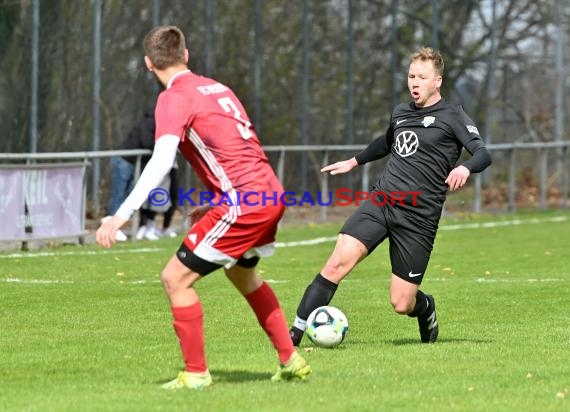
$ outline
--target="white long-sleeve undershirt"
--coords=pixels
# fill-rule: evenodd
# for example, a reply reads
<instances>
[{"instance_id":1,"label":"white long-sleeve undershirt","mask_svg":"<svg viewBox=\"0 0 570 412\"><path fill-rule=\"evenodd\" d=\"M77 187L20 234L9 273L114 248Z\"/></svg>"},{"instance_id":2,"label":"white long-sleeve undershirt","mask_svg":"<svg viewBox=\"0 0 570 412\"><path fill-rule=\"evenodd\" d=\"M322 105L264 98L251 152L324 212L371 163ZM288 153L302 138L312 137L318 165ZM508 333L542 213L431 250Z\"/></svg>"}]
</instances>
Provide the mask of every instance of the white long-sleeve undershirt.
<instances>
[{"instance_id":1,"label":"white long-sleeve undershirt","mask_svg":"<svg viewBox=\"0 0 570 412\"><path fill-rule=\"evenodd\" d=\"M149 194L153 189L157 188L173 166L180 141L180 137L173 135L164 135L156 140L152 156L143 171L135 186L129 195L117 211L116 215L128 220L136 210L138 210L148 198Z\"/></svg>"}]
</instances>

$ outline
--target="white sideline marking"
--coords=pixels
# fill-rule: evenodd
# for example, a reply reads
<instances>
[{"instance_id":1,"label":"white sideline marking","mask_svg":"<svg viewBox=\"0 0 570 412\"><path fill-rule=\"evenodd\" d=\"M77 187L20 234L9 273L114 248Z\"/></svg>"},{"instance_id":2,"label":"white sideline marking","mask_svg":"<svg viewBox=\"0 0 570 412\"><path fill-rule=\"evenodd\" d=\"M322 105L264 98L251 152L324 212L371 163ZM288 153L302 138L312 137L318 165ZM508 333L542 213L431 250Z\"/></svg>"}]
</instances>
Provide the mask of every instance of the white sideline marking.
<instances>
[{"instance_id":1,"label":"white sideline marking","mask_svg":"<svg viewBox=\"0 0 570 412\"><path fill-rule=\"evenodd\" d=\"M72 284L76 283L74 281L56 280L50 280L32 279L24 280L17 278L0 278L0 282L10 283L27 284Z\"/></svg>"},{"instance_id":2,"label":"white sideline marking","mask_svg":"<svg viewBox=\"0 0 570 412\"><path fill-rule=\"evenodd\" d=\"M474 229L498 227L513 226L527 224L554 223L567 221L569 217L563 216L556 216L556 217L541 219L536 218L525 220L519 219L504 221L495 221L479 223L460 224L452 225L444 225L439 227L439 230L450 231L465 229ZM336 241L337 237L321 237L302 241L282 242L276 242L275 247L291 247L313 245Z\"/></svg>"},{"instance_id":3,"label":"white sideline marking","mask_svg":"<svg viewBox=\"0 0 570 412\"><path fill-rule=\"evenodd\" d=\"M153 280L144 280L128 281L124 281L124 283L129 284L146 284L157 283L161 283L161 281L157 279Z\"/></svg>"},{"instance_id":4,"label":"white sideline marking","mask_svg":"<svg viewBox=\"0 0 570 412\"><path fill-rule=\"evenodd\" d=\"M100 255L111 254L146 253L160 252L166 250L163 248L140 248L138 249L110 250L86 251L46 252L34 252L22 253L0 254L0 259L29 258L41 257L64 256ZM466 229L474 229L513 226L527 224L553 223L569 221L567 216L556 216L551 218L537 219L539 218L525 220L519 219L504 221L493 221L489 222L449 225L440 226L438 230L448 231ZM330 236L298 241L286 242L276 242L275 247L293 247L314 245L336 241L337 236Z\"/></svg>"},{"instance_id":5,"label":"white sideline marking","mask_svg":"<svg viewBox=\"0 0 570 412\"><path fill-rule=\"evenodd\" d=\"M79 283L71 280L59 280L37 279L4 278L0 278L0 282L8 283L25 284L74 284ZM127 284L131 284L135 285L139 284L143 284L160 283L160 280L156 279L151 280L136 280L128 281L126 280L121 283ZM288 280L282 280L266 279L265 281L268 283L275 284L288 283ZM116 281L100 282L78 282L82 284L89 283L95 284L108 283L116 283Z\"/></svg>"},{"instance_id":6,"label":"white sideline marking","mask_svg":"<svg viewBox=\"0 0 570 412\"><path fill-rule=\"evenodd\" d=\"M569 217L563 216L556 216L556 217L541 219L536 218L532 219L524 220L518 219L506 221L485 222L481 223L463 224L441 226L438 230L452 230L469 229L488 228L520 225L527 224L554 223L567 221Z\"/></svg>"},{"instance_id":7,"label":"white sideline marking","mask_svg":"<svg viewBox=\"0 0 570 412\"><path fill-rule=\"evenodd\" d=\"M70 280L29 279L11 278L0 278L0 283L23 284L36 284L40 285L63 284L108 284L117 283L130 285L151 284L160 283L160 280L156 279L150 280L141 280L123 281L119 282L110 280L101 282L87 281L82 281L78 282ZM548 283L567 282L568 279L555 278L535 279L537 278L521 279L496 279L478 278L472 281L478 283L536 283ZM428 278L427 280L431 282L446 282L454 279L444 278ZM288 283L288 280L278 280L266 279L266 282L273 284L279 284ZM349 282L352 280L348 279L342 282Z\"/></svg>"},{"instance_id":8,"label":"white sideline marking","mask_svg":"<svg viewBox=\"0 0 570 412\"><path fill-rule=\"evenodd\" d=\"M541 283L549 283L564 282L568 282L568 279L556 278L551 278L539 279L535 278L521 279L490 278L478 278L472 281L478 283ZM427 281L432 282L446 282L455 280L459 280L459 277L454 278L456 279L448 278L443 278L439 277L435 278L429 277L428 276Z\"/></svg>"},{"instance_id":9,"label":"white sideline marking","mask_svg":"<svg viewBox=\"0 0 570 412\"><path fill-rule=\"evenodd\" d=\"M483 278L479 278L475 281L478 283L520 283L521 280L515 279L493 279ZM529 283L560 282L564 282L564 279L552 278L539 279L533 278L523 280L524 281Z\"/></svg>"},{"instance_id":10,"label":"white sideline marking","mask_svg":"<svg viewBox=\"0 0 570 412\"><path fill-rule=\"evenodd\" d=\"M305 240L301 241L283 242L277 242L275 243L275 247L293 247L300 246L313 245L331 242L336 240L336 236L332 237L321 237L313 239Z\"/></svg>"},{"instance_id":11,"label":"white sideline marking","mask_svg":"<svg viewBox=\"0 0 570 412\"><path fill-rule=\"evenodd\" d=\"M165 250L162 248L138 248L140 249L120 250L110 250L88 251L77 251L55 252L44 252L14 253L3 255L0 254L0 258L6 259L29 258L41 257L64 256L100 255L111 254L143 253L155 252L159 252Z\"/></svg>"},{"instance_id":12,"label":"white sideline marking","mask_svg":"<svg viewBox=\"0 0 570 412\"><path fill-rule=\"evenodd\" d=\"M160 283L160 280L143 280L123 281L119 282L115 281L105 281L101 282L87 281L82 281L78 282L70 280L60 280L38 279L31 279L9 278L0 278L0 283L29 284L39 284L43 285L56 284L109 284L113 283L128 284L136 285L137 284L143 284Z\"/></svg>"}]
</instances>

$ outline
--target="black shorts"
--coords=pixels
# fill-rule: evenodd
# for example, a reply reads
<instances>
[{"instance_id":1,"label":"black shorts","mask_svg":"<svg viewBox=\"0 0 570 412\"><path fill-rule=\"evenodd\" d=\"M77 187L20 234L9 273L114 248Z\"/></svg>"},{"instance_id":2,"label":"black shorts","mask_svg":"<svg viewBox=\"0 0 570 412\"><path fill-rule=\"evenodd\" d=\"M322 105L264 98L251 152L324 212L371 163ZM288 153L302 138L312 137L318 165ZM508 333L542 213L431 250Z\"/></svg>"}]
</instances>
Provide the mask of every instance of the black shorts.
<instances>
[{"instance_id":1,"label":"black shorts","mask_svg":"<svg viewBox=\"0 0 570 412\"><path fill-rule=\"evenodd\" d=\"M353 215L349 217L339 232L349 235L359 240L367 247L369 255L381 243L387 238L389 239L390 260L393 274L413 284L421 284L424 275L427 267L435 239L437 224L431 229L420 227L416 223L420 218L412 212L400 208L389 206L377 206L368 198Z\"/></svg>"},{"instance_id":2,"label":"black shorts","mask_svg":"<svg viewBox=\"0 0 570 412\"><path fill-rule=\"evenodd\" d=\"M183 242L178 250L176 254L181 263L191 270L203 276L205 276L214 271L224 266L223 265L211 262L201 258L198 256ZM241 257L235 264L245 268L253 268L259 263L260 258L256 256L248 258Z\"/></svg>"}]
</instances>

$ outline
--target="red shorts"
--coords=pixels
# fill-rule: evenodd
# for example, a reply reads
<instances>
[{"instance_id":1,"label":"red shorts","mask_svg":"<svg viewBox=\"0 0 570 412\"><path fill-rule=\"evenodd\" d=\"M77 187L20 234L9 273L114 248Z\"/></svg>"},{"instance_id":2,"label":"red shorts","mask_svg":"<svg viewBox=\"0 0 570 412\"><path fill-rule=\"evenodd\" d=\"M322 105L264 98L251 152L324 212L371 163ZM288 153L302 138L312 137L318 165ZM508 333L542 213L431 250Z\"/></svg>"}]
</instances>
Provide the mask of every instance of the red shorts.
<instances>
[{"instance_id":1,"label":"red shorts","mask_svg":"<svg viewBox=\"0 0 570 412\"><path fill-rule=\"evenodd\" d=\"M240 257L247 258L272 256L278 223L283 215L285 208L282 203L247 210L243 215L238 207L218 206L210 210L191 227L184 240L184 244L197 256L210 262L219 264L227 268L233 266Z\"/></svg>"}]
</instances>

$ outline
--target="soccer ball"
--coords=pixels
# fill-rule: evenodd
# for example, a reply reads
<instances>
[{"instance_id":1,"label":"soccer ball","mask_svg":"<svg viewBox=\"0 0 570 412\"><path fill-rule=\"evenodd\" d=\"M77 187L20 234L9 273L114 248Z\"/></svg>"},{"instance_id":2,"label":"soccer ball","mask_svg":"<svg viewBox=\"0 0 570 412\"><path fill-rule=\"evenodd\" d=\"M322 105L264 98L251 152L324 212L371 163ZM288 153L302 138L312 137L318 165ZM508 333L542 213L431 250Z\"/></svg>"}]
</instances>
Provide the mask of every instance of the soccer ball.
<instances>
[{"instance_id":1,"label":"soccer ball","mask_svg":"<svg viewBox=\"0 0 570 412\"><path fill-rule=\"evenodd\" d=\"M344 313L336 307L328 306L321 306L313 311L309 316L307 320L307 326L306 333L310 340L316 345L322 347L331 348L339 345L343 340L348 330L348 320Z\"/></svg>"}]
</instances>

